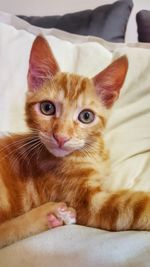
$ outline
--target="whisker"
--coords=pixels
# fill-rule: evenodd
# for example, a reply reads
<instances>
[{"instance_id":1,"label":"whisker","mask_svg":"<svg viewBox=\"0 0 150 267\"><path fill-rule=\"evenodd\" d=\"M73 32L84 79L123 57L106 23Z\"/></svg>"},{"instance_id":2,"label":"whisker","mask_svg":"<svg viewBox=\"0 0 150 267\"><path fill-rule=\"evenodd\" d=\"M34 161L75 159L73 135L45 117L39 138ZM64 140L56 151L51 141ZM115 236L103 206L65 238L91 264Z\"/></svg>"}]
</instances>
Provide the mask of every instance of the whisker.
<instances>
[{"instance_id":1,"label":"whisker","mask_svg":"<svg viewBox=\"0 0 150 267\"><path fill-rule=\"evenodd\" d=\"M9 151L7 150L11 147L12 149L12 143L5 145L0 149L0 153L6 150L8 153ZM25 139L21 140L16 140L13 142L13 146L20 145L20 144L24 144L24 142L25 140L29 140L29 138ZM10 138L12 138L11 136Z\"/></svg>"},{"instance_id":2,"label":"whisker","mask_svg":"<svg viewBox=\"0 0 150 267\"><path fill-rule=\"evenodd\" d=\"M20 154L15 156L16 157L12 159L12 157L10 160L11 164L11 168L14 169L18 161L19 162L22 158L22 161L25 165L25 163L29 165L31 158L29 160L28 158L31 152L36 148L41 145L41 142L39 140L35 140L37 141L35 142L28 147L24 149L26 150L22 151L24 152L20 151L21 152Z\"/></svg>"},{"instance_id":3,"label":"whisker","mask_svg":"<svg viewBox=\"0 0 150 267\"><path fill-rule=\"evenodd\" d=\"M40 145L41 143L41 147L39 147L39 153L37 153L36 160L37 165L39 161L39 157L42 152L44 148L44 146L41 142Z\"/></svg>"},{"instance_id":4,"label":"whisker","mask_svg":"<svg viewBox=\"0 0 150 267\"><path fill-rule=\"evenodd\" d=\"M32 154L30 158L29 158L27 162L29 166L31 160L33 157L37 152L35 149L36 149L42 146L41 142L39 142L36 144L31 146L28 151L28 154L25 155L24 161L26 161L26 160L29 156L32 152ZM34 149L36 151L33 151Z\"/></svg>"},{"instance_id":5,"label":"whisker","mask_svg":"<svg viewBox=\"0 0 150 267\"><path fill-rule=\"evenodd\" d=\"M15 153L20 150L24 147L25 147L31 144L36 141L39 141L39 138L34 138L33 140L33 136L31 139L31 137L29 138L23 138L23 140L19 140L15 141L10 144L7 145L3 147L0 151L1 152L6 150L7 153L5 153L4 157L1 158L0 161L6 158L11 157ZM11 151L8 149L11 148Z\"/></svg>"}]
</instances>

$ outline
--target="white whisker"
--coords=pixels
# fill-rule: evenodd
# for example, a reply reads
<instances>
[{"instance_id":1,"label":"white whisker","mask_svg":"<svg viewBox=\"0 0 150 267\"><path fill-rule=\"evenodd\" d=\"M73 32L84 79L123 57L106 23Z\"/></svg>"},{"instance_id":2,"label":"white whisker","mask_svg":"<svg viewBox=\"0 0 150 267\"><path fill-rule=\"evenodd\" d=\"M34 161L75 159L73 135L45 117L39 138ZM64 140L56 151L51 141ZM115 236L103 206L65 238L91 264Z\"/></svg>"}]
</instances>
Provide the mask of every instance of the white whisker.
<instances>
[{"instance_id":1,"label":"white whisker","mask_svg":"<svg viewBox=\"0 0 150 267\"><path fill-rule=\"evenodd\" d=\"M15 165L16 167L17 161L20 161L21 159L22 158L24 162L25 162L28 157L28 156L33 149L38 145L41 144L39 140L32 140L32 142L29 142L17 148L15 152L15 150L11 153L8 154L11 165L12 170L14 167ZM20 150L23 148L25 148L25 150L23 151ZM28 147L26 146L31 145ZM13 154L15 153L16 155Z\"/></svg>"}]
</instances>

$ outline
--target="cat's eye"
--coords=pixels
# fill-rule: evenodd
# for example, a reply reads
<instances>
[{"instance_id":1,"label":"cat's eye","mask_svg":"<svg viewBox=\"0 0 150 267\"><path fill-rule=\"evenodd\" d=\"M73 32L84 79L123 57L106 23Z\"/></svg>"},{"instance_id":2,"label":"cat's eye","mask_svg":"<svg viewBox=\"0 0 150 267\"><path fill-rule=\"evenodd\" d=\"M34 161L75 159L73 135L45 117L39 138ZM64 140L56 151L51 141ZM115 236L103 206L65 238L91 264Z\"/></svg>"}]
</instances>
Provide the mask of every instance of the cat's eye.
<instances>
[{"instance_id":1,"label":"cat's eye","mask_svg":"<svg viewBox=\"0 0 150 267\"><path fill-rule=\"evenodd\" d=\"M54 115L56 110L55 107L55 106L52 102L48 101L44 101L40 103L40 110L42 114L43 112L43 114L48 116L53 115Z\"/></svg>"},{"instance_id":2,"label":"cat's eye","mask_svg":"<svg viewBox=\"0 0 150 267\"><path fill-rule=\"evenodd\" d=\"M95 114L90 110L84 110L82 111L81 111L78 117L79 121L80 121L85 124L88 124L93 122L95 118Z\"/></svg>"}]
</instances>

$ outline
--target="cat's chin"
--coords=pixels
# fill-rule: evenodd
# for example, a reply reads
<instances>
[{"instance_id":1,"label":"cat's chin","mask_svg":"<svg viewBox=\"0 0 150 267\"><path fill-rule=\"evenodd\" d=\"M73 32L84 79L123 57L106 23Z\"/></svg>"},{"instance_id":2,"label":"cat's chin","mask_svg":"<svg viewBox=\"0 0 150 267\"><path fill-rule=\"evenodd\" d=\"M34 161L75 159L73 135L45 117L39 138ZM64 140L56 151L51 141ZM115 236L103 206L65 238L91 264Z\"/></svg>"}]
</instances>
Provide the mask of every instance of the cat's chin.
<instances>
[{"instance_id":1,"label":"cat's chin","mask_svg":"<svg viewBox=\"0 0 150 267\"><path fill-rule=\"evenodd\" d=\"M59 148L50 148L52 149L47 148L50 153L56 157L64 157L72 153L74 151L71 151Z\"/></svg>"}]
</instances>

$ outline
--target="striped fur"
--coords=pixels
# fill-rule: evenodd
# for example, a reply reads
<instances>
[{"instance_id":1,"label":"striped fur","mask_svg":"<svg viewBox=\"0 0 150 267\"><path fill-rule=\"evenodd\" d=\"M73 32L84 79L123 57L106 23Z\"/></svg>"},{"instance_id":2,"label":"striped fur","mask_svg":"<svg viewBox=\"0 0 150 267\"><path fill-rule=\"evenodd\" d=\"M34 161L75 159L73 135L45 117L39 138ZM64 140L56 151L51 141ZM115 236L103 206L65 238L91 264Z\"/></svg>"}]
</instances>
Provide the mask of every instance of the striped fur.
<instances>
[{"instance_id":1,"label":"striped fur","mask_svg":"<svg viewBox=\"0 0 150 267\"><path fill-rule=\"evenodd\" d=\"M117 192L110 192L107 180L111 172L109 161L109 156L104 144L103 133L111 107L118 96L126 75L128 66L126 56L117 60L92 79L87 78L72 74L64 73L60 72L58 65L47 43L43 37L37 37L32 47L28 77L29 91L27 95L26 106L26 121L30 128L29 134L13 135L1 138L0 145L0 248L18 240L64 223L64 217L60 217L61 212L67 213L70 218L76 218L78 224L114 231L127 230L133 229L138 230L150 230L150 193L138 192L134 192L127 190L121 190ZM43 115L39 108L39 103L46 100L54 102L56 109L56 113L51 116ZM92 123L88 124L81 123L78 119L78 115L81 111L87 108L95 113L95 119ZM59 148L54 136L66 136L68 141ZM56 152L62 154L62 156L56 156ZM45 68L42 66L46 64Z\"/></svg>"}]
</instances>

